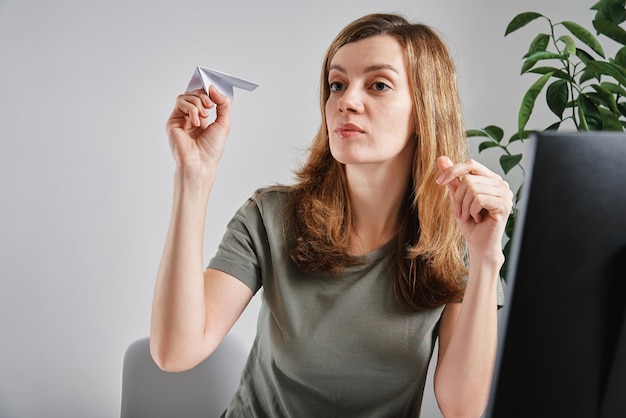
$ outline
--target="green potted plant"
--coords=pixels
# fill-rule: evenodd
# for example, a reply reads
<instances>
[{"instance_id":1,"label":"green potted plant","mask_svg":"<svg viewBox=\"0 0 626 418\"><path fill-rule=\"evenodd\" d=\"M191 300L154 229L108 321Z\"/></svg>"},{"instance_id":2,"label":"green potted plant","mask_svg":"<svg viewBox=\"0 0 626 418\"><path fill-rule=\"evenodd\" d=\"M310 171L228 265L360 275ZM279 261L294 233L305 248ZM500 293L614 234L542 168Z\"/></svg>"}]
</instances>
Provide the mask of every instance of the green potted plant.
<instances>
[{"instance_id":1,"label":"green potted plant","mask_svg":"<svg viewBox=\"0 0 626 418\"><path fill-rule=\"evenodd\" d=\"M478 148L479 153L489 149L500 151L499 163L505 175L515 168L524 173L521 153L514 152L516 143L525 139L538 130L589 130L622 131L626 128L626 31L621 26L626 19L626 0L599 0L589 9L596 12L591 22L596 34L577 23L570 21L555 21L537 12L524 12L514 17L506 27L505 37L535 21L543 21L545 30L538 33L531 42L522 62L521 75L530 75L536 78L524 95L519 108L517 130L506 140L504 130L495 124L479 129L467 130L467 137L481 139ZM537 100L543 92L548 107L555 117L555 122L542 129L527 129ZM503 250L507 259L517 214L517 205L523 185L523 180L515 192L514 204L506 229L507 241ZM599 39L600 35L616 43L614 56L609 57ZM506 277L507 262L501 272L502 277Z\"/></svg>"}]
</instances>

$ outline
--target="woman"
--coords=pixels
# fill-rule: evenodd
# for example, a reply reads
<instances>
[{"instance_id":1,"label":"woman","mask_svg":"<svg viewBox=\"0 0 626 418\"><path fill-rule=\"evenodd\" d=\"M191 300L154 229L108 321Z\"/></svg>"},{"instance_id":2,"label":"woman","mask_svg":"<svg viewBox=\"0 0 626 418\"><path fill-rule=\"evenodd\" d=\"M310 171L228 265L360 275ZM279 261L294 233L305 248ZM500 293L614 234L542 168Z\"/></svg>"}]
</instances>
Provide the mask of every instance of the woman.
<instances>
[{"instance_id":1,"label":"woman","mask_svg":"<svg viewBox=\"0 0 626 418\"><path fill-rule=\"evenodd\" d=\"M264 289L256 337L239 389L224 416L307 417L418 416L428 364L436 338L440 339L434 386L438 404L444 416L480 416L487 402L496 347L499 270L503 262L501 240L513 196L503 179L468 157L453 65L444 44L428 26L410 23L398 15L373 14L352 22L333 40L324 60L321 88L322 124L294 185L259 190L234 216L215 257L204 271L202 248L207 203L230 126L230 101L213 87L180 95L166 127L176 164L173 213L156 284L151 327L151 354L162 369L174 371L189 369L214 352L257 290ZM209 124L207 109L216 106L216 120Z\"/></svg>"}]
</instances>

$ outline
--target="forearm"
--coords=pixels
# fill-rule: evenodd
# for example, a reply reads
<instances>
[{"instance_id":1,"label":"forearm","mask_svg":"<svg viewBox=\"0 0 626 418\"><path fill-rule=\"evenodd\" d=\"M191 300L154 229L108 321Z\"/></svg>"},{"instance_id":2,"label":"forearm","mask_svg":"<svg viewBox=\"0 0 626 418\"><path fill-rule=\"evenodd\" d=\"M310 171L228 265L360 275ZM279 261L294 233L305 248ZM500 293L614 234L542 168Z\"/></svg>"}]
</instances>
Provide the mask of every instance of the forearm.
<instances>
[{"instance_id":1,"label":"forearm","mask_svg":"<svg viewBox=\"0 0 626 418\"><path fill-rule=\"evenodd\" d=\"M151 349L156 361L162 366L181 359L193 361L204 354L200 351L204 348L206 312L204 293L203 239L208 199L214 180L214 171L198 170L187 170L178 166L174 178L173 202L170 223L155 286L151 322Z\"/></svg>"},{"instance_id":2,"label":"forearm","mask_svg":"<svg viewBox=\"0 0 626 418\"><path fill-rule=\"evenodd\" d=\"M439 359L435 380L435 390L441 409L450 412L445 416L479 416L487 405L497 347L497 285L499 278L499 270L503 261L502 254L490 256L475 256L470 253L468 281L465 295L456 319L453 332L451 336L443 358Z\"/></svg>"}]
</instances>

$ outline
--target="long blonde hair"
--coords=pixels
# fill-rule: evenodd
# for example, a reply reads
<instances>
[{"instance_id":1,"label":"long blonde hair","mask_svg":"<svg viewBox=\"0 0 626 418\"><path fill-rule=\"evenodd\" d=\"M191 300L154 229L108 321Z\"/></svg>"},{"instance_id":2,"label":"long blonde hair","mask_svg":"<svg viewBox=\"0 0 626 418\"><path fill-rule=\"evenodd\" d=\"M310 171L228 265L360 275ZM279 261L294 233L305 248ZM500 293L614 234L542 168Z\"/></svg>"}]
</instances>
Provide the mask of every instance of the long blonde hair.
<instances>
[{"instance_id":1,"label":"long blonde hair","mask_svg":"<svg viewBox=\"0 0 626 418\"><path fill-rule=\"evenodd\" d=\"M412 24L401 16L393 14L371 14L356 20L344 28L330 45L325 56L321 78L320 100L322 118L319 130L309 150L308 159L296 173L297 181L292 188L288 209L289 252L294 263L307 272L326 271L338 273L348 264L358 262L358 258L347 253L352 224L352 217L342 165L331 156L324 106L330 95L328 75L331 62L335 54L343 45L376 35L390 35L397 39L404 49L409 81L413 96L413 114L416 130L417 147L413 158L412 181L407 191L405 209L401 215L401 228L397 239L399 268L393 284L396 295L414 309L433 308L462 298L464 283L463 241L451 210L446 188L435 184L439 173L436 163L437 156L446 155L454 161L467 160L467 145L453 62L444 43L434 30L424 24Z\"/></svg>"}]
</instances>

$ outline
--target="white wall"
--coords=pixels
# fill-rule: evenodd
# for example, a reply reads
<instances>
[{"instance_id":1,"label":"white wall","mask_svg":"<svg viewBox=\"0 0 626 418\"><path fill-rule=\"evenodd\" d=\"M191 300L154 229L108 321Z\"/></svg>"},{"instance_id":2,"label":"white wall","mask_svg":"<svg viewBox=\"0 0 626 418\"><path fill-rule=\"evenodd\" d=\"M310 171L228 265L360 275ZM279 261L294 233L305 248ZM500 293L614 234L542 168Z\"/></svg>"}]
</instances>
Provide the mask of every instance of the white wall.
<instances>
[{"instance_id":1,"label":"white wall","mask_svg":"<svg viewBox=\"0 0 626 418\"><path fill-rule=\"evenodd\" d=\"M254 93L236 91L233 115L233 128L208 212L215 231L206 237L205 255L210 258L231 214L255 188L278 181L290 181L292 169L315 132L318 121L317 87L322 55L337 31L351 20L368 12L396 11L439 28L448 42L457 62L468 127L499 123L513 133L519 100L529 80L518 76L520 60L532 36L523 32L504 39L504 26L516 13L532 9L560 19L589 22L591 1L551 0L504 1L500 0L377 0L290 2L285 0L255 1L88 1L82 0L34 1L0 0L0 387L0 417L111 417L119 415L122 356L129 343L148 334L152 289L169 215L173 166L163 126L177 94L183 91L196 64L209 66L253 80L261 85ZM251 342L258 300L232 331ZM437 416L432 394L427 393L424 416ZM479 155L495 169L497 164Z\"/></svg>"}]
</instances>

